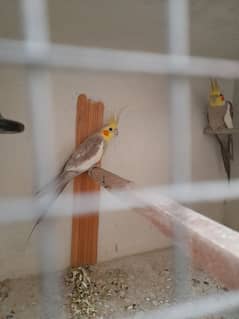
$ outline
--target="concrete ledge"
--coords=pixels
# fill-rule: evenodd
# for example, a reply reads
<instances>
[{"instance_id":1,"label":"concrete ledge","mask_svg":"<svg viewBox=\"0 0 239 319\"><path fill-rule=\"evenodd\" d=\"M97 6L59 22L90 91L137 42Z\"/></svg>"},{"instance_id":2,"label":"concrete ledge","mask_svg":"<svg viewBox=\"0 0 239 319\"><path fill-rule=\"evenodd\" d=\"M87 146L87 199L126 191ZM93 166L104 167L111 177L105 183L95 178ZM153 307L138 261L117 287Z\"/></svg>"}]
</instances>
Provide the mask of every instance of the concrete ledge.
<instances>
[{"instance_id":1,"label":"concrete ledge","mask_svg":"<svg viewBox=\"0 0 239 319\"><path fill-rule=\"evenodd\" d=\"M140 203L141 208L136 208L136 211L152 223L165 235L172 238L174 237L174 227L180 225L185 232L186 237L189 242L189 247L191 251L187 252L192 258L194 265L202 269L213 276L228 288L235 289L239 289L239 233L200 214L177 203L169 199L164 199L160 200L160 204L152 205L143 201L137 192L133 183L107 171L100 168L94 168L88 173L94 180L110 191L116 189L124 189L128 191L131 198L135 201Z\"/></svg>"},{"instance_id":2,"label":"concrete ledge","mask_svg":"<svg viewBox=\"0 0 239 319\"><path fill-rule=\"evenodd\" d=\"M165 205L157 206L157 211L152 209L142 212L142 215L149 220L163 233L167 236L173 237L173 231L174 223L179 222L184 226L191 250L191 255L194 265L202 269L213 276L228 288L235 289L239 289L239 233L228 228L227 227L197 213L172 201L172 202Z\"/></svg>"}]
</instances>

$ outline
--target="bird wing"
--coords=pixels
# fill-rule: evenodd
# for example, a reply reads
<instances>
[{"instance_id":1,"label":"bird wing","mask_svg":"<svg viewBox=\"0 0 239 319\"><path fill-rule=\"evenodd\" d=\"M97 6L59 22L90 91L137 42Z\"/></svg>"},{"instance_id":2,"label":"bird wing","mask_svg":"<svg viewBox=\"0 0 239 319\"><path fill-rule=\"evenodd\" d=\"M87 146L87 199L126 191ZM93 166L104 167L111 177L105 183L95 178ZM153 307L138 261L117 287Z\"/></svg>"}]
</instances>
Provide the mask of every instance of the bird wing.
<instances>
[{"instance_id":1,"label":"bird wing","mask_svg":"<svg viewBox=\"0 0 239 319\"><path fill-rule=\"evenodd\" d=\"M231 102L230 101L226 101L226 110L224 118L224 122L227 128L233 128L233 120L232 122L233 116L233 107Z\"/></svg>"},{"instance_id":2,"label":"bird wing","mask_svg":"<svg viewBox=\"0 0 239 319\"><path fill-rule=\"evenodd\" d=\"M227 175L228 181L230 181L231 175L231 167L230 158L231 156L229 148L230 138L229 136L223 135L215 135L217 140L218 140L220 146L221 152L222 157L225 170Z\"/></svg>"},{"instance_id":3,"label":"bird wing","mask_svg":"<svg viewBox=\"0 0 239 319\"><path fill-rule=\"evenodd\" d=\"M213 129L211 130L216 130L220 129L225 128L225 124L224 119L226 110L226 106L222 106L218 107L209 107L208 110L208 116L209 126Z\"/></svg>"},{"instance_id":4,"label":"bird wing","mask_svg":"<svg viewBox=\"0 0 239 319\"><path fill-rule=\"evenodd\" d=\"M103 155L104 144L104 140L102 136L98 134L94 134L89 137L80 144L70 157L65 164L63 168L63 171L74 171L79 172L84 165L85 164L90 161L93 162L95 161L94 165L95 164L100 160L102 155Z\"/></svg>"},{"instance_id":5,"label":"bird wing","mask_svg":"<svg viewBox=\"0 0 239 319\"><path fill-rule=\"evenodd\" d=\"M226 103L229 107L230 114L232 119L233 119L234 115L233 109L233 105L231 101L227 100Z\"/></svg>"},{"instance_id":6,"label":"bird wing","mask_svg":"<svg viewBox=\"0 0 239 319\"><path fill-rule=\"evenodd\" d=\"M71 179L87 170L98 162L101 158L103 154L104 146L104 139L98 133L89 137L82 143L79 146L69 158L66 162L62 169L55 179L43 188L37 195L39 198L44 195L48 194L48 193L53 191L53 194L50 194L49 200L48 204L43 204L48 207L58 196L69 182ZM36 222L33 226L31 231L27 239L26 244L28 243L34 231L39 224L43 219L49 210L47 208L44 213L40 215Z\"/></svg>"}]
</instances>

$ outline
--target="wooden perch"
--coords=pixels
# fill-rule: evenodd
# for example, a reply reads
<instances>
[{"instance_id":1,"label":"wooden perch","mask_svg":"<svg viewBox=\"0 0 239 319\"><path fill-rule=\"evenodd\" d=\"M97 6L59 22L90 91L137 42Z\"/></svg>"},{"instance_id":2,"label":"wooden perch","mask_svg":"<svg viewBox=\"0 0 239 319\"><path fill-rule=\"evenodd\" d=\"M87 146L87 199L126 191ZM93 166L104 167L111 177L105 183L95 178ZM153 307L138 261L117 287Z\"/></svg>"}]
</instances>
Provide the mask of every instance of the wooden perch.
<instances>
[{"instance_id":1,"label":"wooden perch","mask_svg":"<svg viewBox=\"0 0 239 319\"><path fill-rule=\"evenodd\" d=\"M109 191L122 190L129 192L130 195L133 200L139 203L140 208L135 208L133 209L149 219L155 224L160 225L160 229L164 231L162 232L167 235L171 234L171 230L168 224L169 220L164 218L164 216L162 220L157 217L155 220L155 218L158 214L159 208L154 207L142 201L139 196L136 192L136 185L132 182L117 175L98 167L93 167L88 173L91 178L98 183L103 187Z\"/></svg>"},{"instance_id":2,"label":"wooden perch","mask_svg":"<svg viewBox=\"0 0 239 319\"><path fill-rule=\"evenodd\" d=\"M95 167L91 169L88 173L91 178L105 188L109 190L118 189L124 189L134 185L131 181L125 179L120 177L117 175L98 167Z\"/></svg>"},{"instance_id":3,"label":"wooden perch","mask_svg":"<svg viewBox=\"0 0 239 319\"><path fill-rule=\"evenodd\" d=\"M97 261L98 233L98 226L99 216L98 211L78 216L73 216L72 225L71 261L71 266L75 267L86 264L95 264ZM83 95L79 95L77 103L76 132L76 148L88 136L102 127L103 119L104 105L100 102L94 102ZM87 173L84 173L74 179L74 192L75 194L87 192L96 192L100 190L99 184L94 182L88 175Z\"/></svg>"},{"instance_id":4,"label":"wooden perch","mask_svg":"<svg viewBox=\"0 0 239 319\"><path fill-rule=\"evenodd\" d=\"M239 288L239 234L236 232L208 218L169 199L162 199L162 203L155 206L143 201L140 196L140 192L137 192L134 183L122 178L103 169L99 168L94 168L89 171L89 175L98 183L107 189L112 191L117 189L126 190L133 200L137 200L142 208L137 208L136 211L156 226L161 232L167 236L173 237L173 231L175 224L180 223L186 231L191 249L191 254L194 264L209 273L210 273L220 281L228 288Z\"/></svg>"}]
</instances>

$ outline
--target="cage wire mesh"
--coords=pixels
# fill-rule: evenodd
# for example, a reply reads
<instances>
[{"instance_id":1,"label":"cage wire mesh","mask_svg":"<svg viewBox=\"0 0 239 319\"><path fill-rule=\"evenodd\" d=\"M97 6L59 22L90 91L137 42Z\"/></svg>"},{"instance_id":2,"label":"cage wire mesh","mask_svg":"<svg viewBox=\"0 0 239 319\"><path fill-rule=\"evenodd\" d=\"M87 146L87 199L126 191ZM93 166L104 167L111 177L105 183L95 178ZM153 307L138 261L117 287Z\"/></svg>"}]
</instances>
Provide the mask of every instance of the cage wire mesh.
<instances>
[{"instance_id":1,"label":"cage wire mesh","mask_svg":"<svg viewBox=\"0 0 239 319\"><path fill-rule=\"evenodd\" d=\"M119 202L115 199L119 194L115 192L115 198L106 194L101 195L105 211L138 207L144 208L145 202L157 203L163 195L175 198L176 200L189 202L200 201L207 201L224 198L237 198L239 194L239 182L235 180L229 184L221 182L191 183L191 159L190 114L190 83L186 76L214 76L234 79L239 77L239 62L220 59L205 58L189 56L190 47L189 34L189 0L168 0L169 43L170 51L168 55L94 48L76 47L50 43L49 38L47 4L45 0L20 0L22 22L24 33L24 41L0 39L0 60L1 64L10 63L27 65L29 104L33 128L33 138L36 187L41 186L46 179L45 163L47 162L50 169L54 167L55 157L53 145L55 137L48 131L48 123L54 125L51 94L51 83L48 72L49 67L61 68L62 67L133 72L143 72L151 74L170 74L170 108L171 156L172 185L165 187L158 187L142 189L138 192L142 202L132 200ZM191 294L190 288L187 284L191 275L187 270L190 263L188 235L187 230L180 222L175 219L173 230L174 255L175 293L180 302L165 309L142 314L136 314L134 318L161 318L174 319L199 318L239 308L239 293L235 291L220 295L213 295L188 301ZM54 290L62 294L57 275L48 276L46 270L53 269L57 242L53 227L48 223L43 229L39 243L39 260L43 274L42 281L42 313L50 317L58 311L59 307L53 302L49 302ZM40 215L41 208L30 198L16 198L10 202L2 197L0 202L1 216L1 223L10 223L16 220L25 220L32 219L32 213ZM76 201L76 206L79 213L84 213L96 210L98 203L97 195L81 195ZM68 214L66 195L64 195L54 208L55 215ZM128 196L128 191L121 191L120 196ZM179 300L182 295L187 300Z\"/></svg>"}]
</instances>

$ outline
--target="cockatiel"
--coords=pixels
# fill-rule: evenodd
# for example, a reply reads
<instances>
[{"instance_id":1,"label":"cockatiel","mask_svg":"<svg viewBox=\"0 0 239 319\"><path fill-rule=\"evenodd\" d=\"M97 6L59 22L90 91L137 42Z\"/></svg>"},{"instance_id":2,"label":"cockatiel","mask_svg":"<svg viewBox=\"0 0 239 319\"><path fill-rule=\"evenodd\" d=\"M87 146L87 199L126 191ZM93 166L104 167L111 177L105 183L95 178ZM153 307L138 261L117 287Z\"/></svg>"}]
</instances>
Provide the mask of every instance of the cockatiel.
<instances>
[{"instance_id":1,"label":"cockatiel","mask_svg":"<svg viewBox=\"0 0 239 319\"><path fill-rule=\"evenodd\" d=\"M72 154L66 162L61 170L54 180L44 187L41 191L37 193L37 197L41 198L44 196L49 194L49 197L47 201L47 208L57 198L67 185L73 178L87 171L98 163L101 159L103 155L107 145L111 140L114 136L118 135L118 127L119 117L114 117L109 123L109 124L105 126L96 133L91 135L82 142ZM33 232L37 226L42 220L47 212L48 209L44 209L44 213L40 216L34 225L28 237L27 242L29 241Z\"/></svg>"},{"instance_id":2,"label":"cockatiel","mask_svg":"<svg viewBox=\"0 0 239 319\"><path fill-rule=\"evenodd\" d=\"M211 80L210 83L209 106L208 107L208 119L209 125L212 130L218 130L228 128L233 128L233 107L231 101L225 101L225 99L216 80ZM233 140L231 134L216 134L216 138L219 143L223 160L224 166L227 176L228 180L230 180L231 174L231 164L230 162L233 158Z\"/></svg>"}]
</instances>

